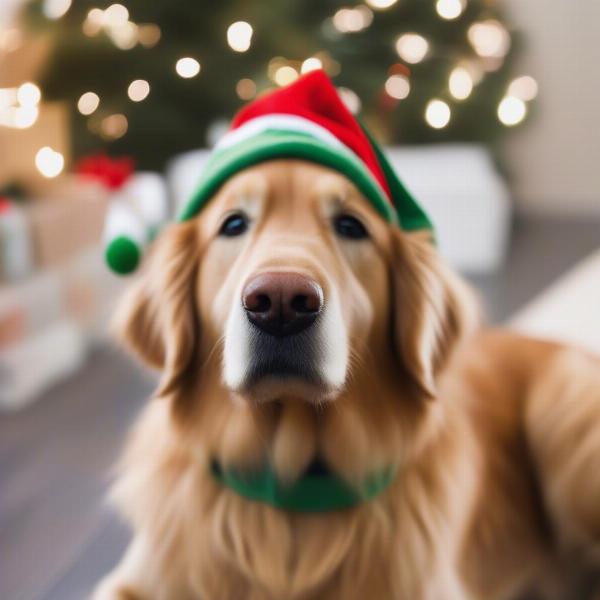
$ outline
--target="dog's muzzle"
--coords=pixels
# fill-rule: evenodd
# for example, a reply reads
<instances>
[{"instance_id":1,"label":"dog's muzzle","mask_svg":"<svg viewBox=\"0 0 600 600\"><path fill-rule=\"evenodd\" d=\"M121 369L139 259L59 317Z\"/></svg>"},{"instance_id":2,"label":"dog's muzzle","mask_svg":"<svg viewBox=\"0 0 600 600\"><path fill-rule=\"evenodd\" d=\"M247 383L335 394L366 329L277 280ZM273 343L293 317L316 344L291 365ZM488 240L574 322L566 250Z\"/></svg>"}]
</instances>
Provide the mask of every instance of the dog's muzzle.
<instances>
[{"instance_id":1,"label":"dog's muzzle","mask_svg":"<svg viewBox=\"0 0 600 600\"><path fill-rule=\"evenodd\" d=\"M256 397L284 394L289 386L305 386L321 390L324 397L345 380L347 345L338 302L326 301L322 285L300 272L261 272L249 278L242 287L239 304L233 306L227 325L225 338L224 373L225 382L234 390Z\"/></svg>"}]
</instances>

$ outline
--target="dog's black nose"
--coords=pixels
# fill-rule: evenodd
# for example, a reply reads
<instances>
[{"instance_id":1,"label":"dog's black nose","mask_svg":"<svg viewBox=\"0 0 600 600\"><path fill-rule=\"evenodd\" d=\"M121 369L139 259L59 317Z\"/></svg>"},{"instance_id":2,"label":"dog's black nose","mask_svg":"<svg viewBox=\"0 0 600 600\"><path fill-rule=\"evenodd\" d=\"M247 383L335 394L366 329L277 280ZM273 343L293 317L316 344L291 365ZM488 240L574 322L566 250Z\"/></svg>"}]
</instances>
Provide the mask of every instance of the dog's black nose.
<instances>
[{"instance_id":1,"label":"dog's black nose","mask_svg":"<svg viewBox=\"0 0 600 600\"><path fill-rule=\"evenodd\" d=\"M321 286L313 280L301 274L289 272L269 272L254 276L248 280L242 292L242 303L249 320L261 330L271 335L280 337L295 334L308 328L316 319L323 306L323 292Z\"/></svg>"}]
</instances>

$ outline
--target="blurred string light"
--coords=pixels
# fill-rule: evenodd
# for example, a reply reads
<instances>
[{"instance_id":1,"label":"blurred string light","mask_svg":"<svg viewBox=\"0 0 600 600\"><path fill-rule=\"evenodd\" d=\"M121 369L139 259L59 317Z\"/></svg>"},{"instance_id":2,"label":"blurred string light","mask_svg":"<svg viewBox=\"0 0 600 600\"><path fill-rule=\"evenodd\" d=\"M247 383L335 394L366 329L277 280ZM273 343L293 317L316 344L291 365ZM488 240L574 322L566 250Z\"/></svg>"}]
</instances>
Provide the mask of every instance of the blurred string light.
<instances>
[{"instance_id":1,"label":"blurred string light","mask_svg":"<svg viewBox=\"0 0 600 600\"><path fill-rule=\"evenodd\" d=\"M463 100L469 97L473 89L473 80L470 73L466 68L460 66L455 68L454 68L450 74L448 83L449 91L453 97L459 100Z\"/></svg>"},{"instance_id":2,"label":"blurred string light","mask_svg":"<svg viewBox=\"0 0 600 600\"><path fill-rule=\"evenodd\" d=\"M432 128L441 129L447 126L451 117L451 111L449 105L445 102L439 99L433 99L427 103L425 114L425 120Z\"/></svg>"},{"instance_id":3,"label":"blurred string light","mask_svg":"<svg viewBox=\"0 0 600 600\"><path fill-rule=\"evenodd\" d=\"M396 41L395 47L400 58L409 63L414 64L421 62L426 56L429 50L429 42L422 36L415 33L404 33Z\"/></svg>"},{"instance_id":4,"label":"blurred string light","mask_svg":"<svg viewBox=\"0 0 600 600\"><path fill-rule=\"evenodd\" d=\"M176 61L175 68L176 72L180 77L188 79L197 76L201 70L201 66L199 62L195 59L191 57L183 57Z\"/></svg>"},{"instance_id":5,"label":"blurred string light","mask_svg":"<svg viewBox=\"0 0 600 600\"><path fill-rule=\"evenodd\" d=\"M58 19L65 15L71 6L71 0L44 0L42 7L42 11L45 16L49 19L54 20Z\"/></svg>"},{"instance_id":6,"label":"blurred string light","mask_svg":"<svg viewBox=\"0 0 600 600\"><path fill-rule=\"evenodd\" d=\"M137 25L129 21L119 26L109 29L108 34L112 41L119 49L128 50L134 47L138 41L138 37L137 35L138 29Z\"/></svg>"},{"instance_id":7,"label":"blurred string light","mask_svg":"<svg viewBox=\"0 0 600 600\"><path fill-rule=\"evenodd\" d=\"M496 20L490 19L489 20L473 23L469 28L467 34L468 39L473 48L478 55L485 58L503 58L508 52L510 48L510 36L508 32L501 23Z\"/></svg>"},{"instance_id":8,"label":"blurred string light","mask_svg":"<svg viewBox=\"0 0 600 600\"><path fill-rule=\"evenodd\" d=\"M323 68L322 62L319 58L315 57L310 57L303 61L300 71L302 75L311 71L316 70Z\"/></svg>"},{"instance_id":9,"label":"blurred string light","mask_svg":"<svg viewBox=\"0 0 600 600\"><path fill-rule=\"evenodd\" d=\"M123 4L115 3L103 10L99 8L93 8L89 10L82 25L83 33L91 38L103 30L119 49L128 50L132 48L139 42L148 47L153 46L160 38L160 30L155 24L145 24L143 29L135 23L129 20L129 11ZM144 41L142 43L142 30Z\"/></svg>"},{"instance_id":10,"label":"blurred string light","mask_svg":"<svg viewBox=\"0 0 600 600\"><path fill-rule=\"evenodd\" d=\"M150 86L148 81L142 79L138 79L131 82L128 88L127 92L128 96L132 101L137 102L143 101L148 95L150 91Z\"/></svg>"},{"instance_id":11,"label":"blurred string light","mask_svg":"<svg viewBox=\"0 0 600 600\"><path fill-rule=\"evenodd\" d=\"M373 17L372 11L366 5L360 5L354 8L341 8L333 16L332 21L335 28L342 33L347 33L358 32L366 28L372 23Z\"/></svg>"},{"instance_id":12,"label":"blurred string light","mask_svg":"<svg viewBox=\"0 0 600 600\"><path fill-rule=\"evenodd\" d=\"M507 126L514 126L520 123L526 117L527 109L525 102L521 99L514 96L505 96L498 105L497 115L501 123Z\"/></svg>"},{"instance_id":13,"label":"blurred string light","mask_svg":"<svg viewBox=\"0 0 600 600\"><path fill-rule=\"evenodd\" d=\"M117 28L126 24L129 18L129 12L127 8L121 4L116 3L111 5L103 11L103 16L102 20L103 24L106 28Z\"/></svg>"},{"instance_id":14,"label":"blurred string light","mask_svg":"<svg viewBox=\"0 0 600 600\"><path fill-rule=\"evenodd\" d=\"M103 25L104 11L98 8L91 8L88 12L86 17L82 25L82 27L84 34L90 37L97 35L103 29Z\"/></svg>"},{"instance_id":15,"label":"blurred string light","mask_svg":"<svg viewBox=\"0 0 600 600\"><path fill-rule=\"evenodd\" d=\"M537 96L538 90L538 85L535 79L531 76L525 75L526 76L521 76L513 80L510 84L507 91L507 95L516 97L524 101L531 101Z\"/></svg>"},{"instance_id":16,"label":"blurred string light","mask_svg":"<svg viewBox=\"0 0 600 600\"><path fill-rule=\"evenodd\" d=\"M462 13L465 7L464 0L437 0L436 5L436 10L439 16L444 19L448 20L452 20L458 18Z\"/></svg>"},{"instance_id":17,"label":"blurred string light","mask_svg":"<svg viewBox=\"0 0 600 600\"><path fill-rule=\"evenodd\" d=\"M299 75L297 70L293 67L289 65L285 65L278 67L274 74L274 80L276 84L280 86L284 86L288 85L292 83L297 79Z\"/></svg>"},{"instance_id":18,"label":"blurred string light","mask_svg":"<svg viewBox=\"0 0 600 600\"><path fill-rule=\"evenodd\" d=\"M366 0L366 3L373 8L379 10L384 10L396 4L397 0Z\"/></svg>"},{"instance_id":19,"label":"blurred string light","mask_svg":"<svg viewBox=\"0 0 600 600\"><path fill-rule=\"evenodd\" d=\"M230 25L227 30L227 42L231 49L237 52L246 52L250 47L253 33L253 29L251 25L244 21L237 21Z\"/></svg>"},{"instance_id":20,"label":"blurred string light","mask_svg":"<svg viewBox=\"0 0 600 600\"><path fill-rule=\"evenodd\" d=\"M252 79L248 78L243 78L237 82L236 87L236 93L240 99L246 101L250 100L255 97L257 90L256 84Z\"/></svg>"},{"instance_id":21,"label":"blurred string light","mask_svg":"<svg viewBox=\"0 0 600 600\"><path fill-rule=\"evenodd\" d=\"M273 81L275 80L275 74L277 70L281 67L286 65L288 61L284 57L276 56L270 60L267 66L267 74L269 78Z\"/></svg>"},{"instance_id":22,"label":"blurred string light","mask_svg":"<svg viewBox=\"0 0 600 600\"><path fill-rule=\"evenodd\" d=\"M64 167L64 158L62 154L54 150L49 146L44 146L36 153L35 160L35 164L37 169L44 177L49 178L55 177L61 173Z\"/></svg>"},{"instance_id":23,"label":"blurred string light","mask_svg":"<svg viewBox=\"0 0 600 600\"><path fill-rule=\"evenodd\" d=\"M100 97L95 93L90 91L81 95L77 103L77 107L79 112L83 115L87 116L95 112L98 107L100 102Z\"/></svg>"},{"instance_id":24,"label":"blurred string light","mask_svg":"<svg viewBox=\"0 0 600 600\"><path fill-rule=\"evenodd\" d=\"M389 76L385 83L385 90L390 97L399 100L405 99L410 94L410 83L407 76L399 74Z\"/></svg>"},{"instance_id":25,"label":"blurred string light","mask_svg":"<svg viewBox=\"0 0 600 600\"><path fill-rule=\"evenodd\" d=\"M155 24L151 23L146 23L138 25L138 39L140 44L146 48L151 48L155 46L160 40L161 36L161 31L159 26Z\"/></svg>"},{"instance_id":26,"label":"blurred string light","mask_svg":"<svg viewBox=\"0 0 600 600\"><path fill-rule=\"evenodd\" d=\"M39 87L33 83L29 82L24 83L17 89L16 98L20 105L25 106L36 106L40 102L41 96L41 92Z\"/></svg>"},{"instance_id":27,"label":"blurred string light","mask_svg":"<svg viewBox=\"0 0 600 600\"><path fill-rule=\"evenodd\" d=\"M362 107L362 103L358 95L352 90L348 88L344 87L340 87L336 89L342 101L351 113L355 114L359 113Z\"/></svg>"},{"instance_id":28,"label":"blurred string light","mask_svg":"<svg viewBox=\"0 0 600 600\"><path fill-rule=\"evenodd\" d=\"M107 140L114 140L124 136L128 128L128 123L127 119L123 114L117 113L118 114L113 114L106 117L100 122L100 133L103 138Z\"/></svg>"},{"instance_id":29,"label":"blurred string light","mask_svg":"<svg viewBox=\"0 0 600 600\"><path fill-rule=\"evenodd\" d=\"M38 105L41 99L41 92L38 86L30 82L25 82L17 88L4 88L0 89L0 125L12 128L21 129L25 129L34 125L39 115L39 110Z\"/></svg>"}]
</instances>

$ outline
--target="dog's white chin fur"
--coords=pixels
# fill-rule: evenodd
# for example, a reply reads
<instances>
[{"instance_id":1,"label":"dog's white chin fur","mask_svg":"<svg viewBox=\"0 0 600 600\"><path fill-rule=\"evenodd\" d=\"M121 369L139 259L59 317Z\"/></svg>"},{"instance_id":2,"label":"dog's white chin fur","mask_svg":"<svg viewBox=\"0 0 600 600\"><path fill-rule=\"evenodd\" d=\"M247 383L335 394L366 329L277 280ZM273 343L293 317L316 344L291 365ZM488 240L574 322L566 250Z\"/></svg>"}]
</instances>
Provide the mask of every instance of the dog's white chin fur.
<instances>
[{"instance_id":1,"label":"dog's white chin fur","mask_svg":"<svg viewBox=\"0 0 600 600\"><path fill-rule=\"evenodd\" d=\"M336 294L332 294L328 300L318 321L313 326L316 345L320 348L320 359L314 367L319 382L309 381L299 377L288 377L266 376L250 385L246 383L251 358L250 354L251 326L240 303L235 301L230 311L225 330L223 361L223 381L228 388L251 401L260 402L275 400L285 397L293 397L314 402L333 400L343 387L347 376L349 348L346 328L342 317L340 304Z\"/></svg>"}]
</instances>

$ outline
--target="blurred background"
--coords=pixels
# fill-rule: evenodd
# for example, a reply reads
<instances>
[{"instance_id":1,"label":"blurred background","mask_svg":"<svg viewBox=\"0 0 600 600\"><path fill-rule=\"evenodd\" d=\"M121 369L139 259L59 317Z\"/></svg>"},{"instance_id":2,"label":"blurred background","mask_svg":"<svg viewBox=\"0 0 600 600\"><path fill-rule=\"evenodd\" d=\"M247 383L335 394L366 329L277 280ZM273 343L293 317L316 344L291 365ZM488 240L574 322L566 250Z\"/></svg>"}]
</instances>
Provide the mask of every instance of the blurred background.
<instances>
[{"instance_id":1,"label":"blurred background","mask_svg":"<svg viewBox=\"0 0 600 600\"><path fill-rule=\"evenodd\" d=\"M580 344L600 353L600 45L598 41L600 3L594 0L258 0L187 1L183 0L0 0L0 556L0 597L10 599L81 599L96 579L116 562L128 536L101 501L123 436L153 387L153 379L122 358L107 340L107 320L126 279L110 275L103 262L102 232L106 212L117 203L128 207L155 231L190 194L209 150L227 128L230 117L244 102L318 67L330 74L343 100L387 146L389 156L407 184L429 212L436 227L441 251L481 292L490 322Z\"/></svg>"}]
</instances>

